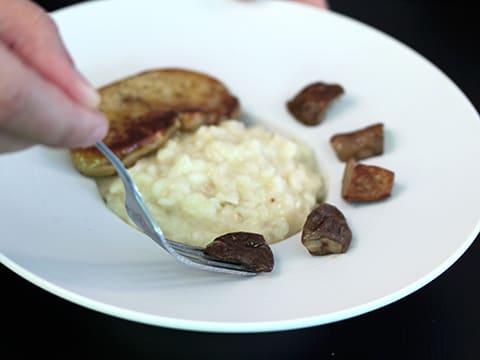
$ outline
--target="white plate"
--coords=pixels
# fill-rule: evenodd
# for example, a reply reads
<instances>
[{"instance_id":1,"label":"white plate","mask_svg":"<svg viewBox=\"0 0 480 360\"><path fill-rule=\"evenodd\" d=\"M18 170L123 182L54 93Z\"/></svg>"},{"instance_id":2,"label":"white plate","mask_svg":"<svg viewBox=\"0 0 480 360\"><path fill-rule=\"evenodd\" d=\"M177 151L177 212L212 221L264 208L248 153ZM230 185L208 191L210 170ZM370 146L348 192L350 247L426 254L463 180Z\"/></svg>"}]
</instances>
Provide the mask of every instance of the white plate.
<instances>
[{"instance_id":1,"label":"white plate","mask_svg":"<svg viewBox=\"0 0 480 360\"><path fill-rule=\"evenodd\" d=\"M245 279L197 271L178 264L151 241L119 220L103 205L92 180L81 176L72 167L66 151L39 148L0 157L2 185L0 207L2 263L38 286L81 305L122 318L173 328L225 332L248 332L290 329L322 324L354 316L388 304L425 285L452 265L473 241L480 228L480 170L474 164L480 157L480 121L473 107L453 83L426 60L390 37L348 18L306 6L282 2L261 2L254 4L237 1L115 1L90 2L54 13L69 48L82 71L98 86L144 69L169 66L184 67L207 72L224 81L241 100L245 113L266 127L301 139L314 147L329 184L328 202L335 204L344 211L354 234L352 246L344 256L310 257L295 236L273 247L277 265L273 273ZM384 202L354 206L343 201L339 195L343 164L336 160L327 140L332 134L381 121L386 125L386 154L366 161L396 171L396 182L392 197ZM347 92L320 127L307 128L295 122L285 109L285 101L303 86L317 80L341 83Z\"/></svg>"}]
</instances>

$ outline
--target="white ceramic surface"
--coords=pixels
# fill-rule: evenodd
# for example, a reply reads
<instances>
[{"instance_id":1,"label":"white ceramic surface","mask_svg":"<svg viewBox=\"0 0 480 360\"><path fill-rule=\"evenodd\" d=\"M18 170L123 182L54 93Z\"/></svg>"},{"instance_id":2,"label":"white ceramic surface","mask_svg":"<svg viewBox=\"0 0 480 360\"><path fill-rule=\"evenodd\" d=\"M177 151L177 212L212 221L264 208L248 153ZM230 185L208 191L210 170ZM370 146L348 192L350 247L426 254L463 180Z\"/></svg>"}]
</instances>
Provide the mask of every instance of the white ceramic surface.
<instances>
[{"instance_id":1,"label":"white ceramic surface","mask_svg":"<svg viewBox=\"0 0 480 360\"><path fill-rule=\"evenodd\" d=\"M103 205L92 180L79 175L72 166L67 152L39 147L19 153L0 156L1 181L0 196L1 262L28 280L57 295L87 307L119 317L167 327L217 332L248 332L290 329L322 324L347 318L381 307L409 294L432 280L454 263L473 241L480 228L480 171L476 163L480 157L480 119L472 106L458 88L428 61L393 39L369 27L337 14L287 2L193 1L114 1L86 3L53 14L79 68L98 86L127 75L151 68L176 66L204 71L221 79L240 98L244 112L249 119L268 128L303 140L315 149L329 187L328 201L342 208L355 235L350 250L342 256L311 257L300 243L298 235L273 246L276 262L275 272L251 278L238 278L193 270L176 263L153 242L118 219ZM384 122L386 130L386 150L384 155L364 161L396 171L396 181L392 197L386 201L365 205L350 205L339 196L344 165L336 160L328 141L331 134L355 129L376 122ZM305 85L318 80L341 83L347 91L319 127L306 127L296 122L286 111L284 103Z\"/></svg>"}]
</instances>

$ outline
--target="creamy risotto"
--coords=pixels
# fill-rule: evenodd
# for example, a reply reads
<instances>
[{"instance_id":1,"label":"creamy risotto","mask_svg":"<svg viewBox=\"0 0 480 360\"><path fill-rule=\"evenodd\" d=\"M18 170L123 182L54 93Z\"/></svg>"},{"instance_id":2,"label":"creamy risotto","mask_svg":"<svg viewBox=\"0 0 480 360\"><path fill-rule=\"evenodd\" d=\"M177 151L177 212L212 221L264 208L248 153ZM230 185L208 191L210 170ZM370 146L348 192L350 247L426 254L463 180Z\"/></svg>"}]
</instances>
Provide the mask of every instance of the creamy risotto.
<instances>
[{"instance_id":1,"label":"creamy risotto","mask_svg":"<svg viewBox=\"0 0 480 360\"><path fill-rule=\"evenodd\" d=\"M257 127L247 128L239 121L229 120L218 126L203 126L193 133L181 133L167 142L156 154L138 161L129 171L139 188L153 216L169 239L194 245L204 246L218 236L232 231L245 231L263 234L268 243L273 243L284 239L301 230L307 216L318 200L324 196L324 186L322 178L316 168L316 162L313 152L306 146ZM124 207L124 191L121 182L117 177L99 180L99 189L108 207L131 225Z\"/></svg>"}]
</instances>

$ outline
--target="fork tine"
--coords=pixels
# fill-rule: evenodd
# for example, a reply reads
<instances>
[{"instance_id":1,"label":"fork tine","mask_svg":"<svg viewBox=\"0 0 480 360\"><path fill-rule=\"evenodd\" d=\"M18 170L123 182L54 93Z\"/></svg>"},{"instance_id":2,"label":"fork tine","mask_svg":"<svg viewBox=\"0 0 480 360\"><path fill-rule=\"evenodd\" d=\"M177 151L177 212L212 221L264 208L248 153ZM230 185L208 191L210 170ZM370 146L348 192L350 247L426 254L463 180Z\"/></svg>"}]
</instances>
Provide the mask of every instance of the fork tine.
<instances>
[{"instance_id":1,"label":"fork tine","mask_svg":"<svg viewBox=\"0 0 480 360\"><path fill-rule=\"evenodd\" d=\"M204 264L214 266L219 266L231 269L254 272L254 271L244 265L233 263L221 261L204 253L203 248L184 244L168 240L169 242L176 251L182 255L191 259L194 261L198 261Z\"/></svg>"},{"instance_id":2,"label":"fork tine","mask_svg":"<svg viewBox=\"0 0 480 360\"><path fill-rule=\"evenodd\" d=\"M185 264L199 269L211 271L236 275L249 276L253 276L258 274L257 272L242 265L234 264L220 261L208 260L204 258L197 257L193 257L190 255L185 256L175 250L171 247L174 253L168 252L176 258L176 259Z\"/></svg>"},{"instance_id":3,"label":"fork tine","mask_svg":"<svg viewBox=\"0 0 480 360\"><path fill-rule=\"evenodd\" d=\"M191 260L204 265L215 267L220 267L225 269L236 270L243 272L247 272L252 274L253 275L257 274L255 271L243 265L225 262L203 258L192 257L186 256L187 257L191 259Z\"/></svg>"},{"instance_id":4,"label":"fork tine","mask_svg":"<svg viewBox=\"0 0 480 360\"><path fill-rule=\"evenodd\" d=\"M231 269L244 271L251 272L255 273L255 271L243 265L239 264L226 262L217 260L212 258L208 258L205 256L197 256L196 254L192 254L179 252L179 254L188 258L195 262L210 266L222 267L227 269Z\"/></svg>"},{"instance_id":5,"label":"fork tine","mask_svg":"<svg viewBox=\"0 0 480 360\"><path fill-rule=\"evenodd\" d=\"M204 248L190 245L185 244L174 241L167 239L171 246L175 248L177 250L183 250L195 252L201 252L203 253Z\"/></svg>"}]
</instances>

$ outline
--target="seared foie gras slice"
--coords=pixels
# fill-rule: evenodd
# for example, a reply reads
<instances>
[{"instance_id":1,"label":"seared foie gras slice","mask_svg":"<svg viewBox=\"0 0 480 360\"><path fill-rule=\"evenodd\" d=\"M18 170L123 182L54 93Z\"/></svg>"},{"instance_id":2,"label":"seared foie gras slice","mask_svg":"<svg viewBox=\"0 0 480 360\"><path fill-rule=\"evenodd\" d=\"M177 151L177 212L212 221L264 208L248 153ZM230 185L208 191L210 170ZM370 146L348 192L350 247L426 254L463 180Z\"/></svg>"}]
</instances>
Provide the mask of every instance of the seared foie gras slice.
<instances>
[{"instance_id":1,"label":"seared foie gras slice","mask_svg":"<svg viewBox=\"0 0 480 360\"><path fill-rule=\"evenodd\" d=\"M112 123L104 142L122 161L126 167L133 165L139 158L157 149L175 132L181 127L178 117L176 112L171 111L163 113L153 113L135 118L130 118ZM101 153L96 147L91 147L80 149L72 149L71 155L75 165L82 174L95 177L106 176L115 174L115 170L111 164Z\"/></svg>"},{"instance_id":2,"label":"seared foie gras slice","mask_svg":"<svg viewBox=\"0 0 480 360\"><path fill-rule=\"evenodd\" d=\"M110 129L104 141L119 157L126 166L131 166L141 157L157 149L177 130L196 130L200 125L209 124L217 124L222 120L229 118L239 118L239 102L220 81L201 73L180 69L161 69L141 73L116 82L99 89L102 100L99 108L108 118L110 125ZM104 176L116 173L113 167L95 147L82 149L72 149L72 157L75 165L80 172L89 176Z\"/></svg>"}]
</instances>

